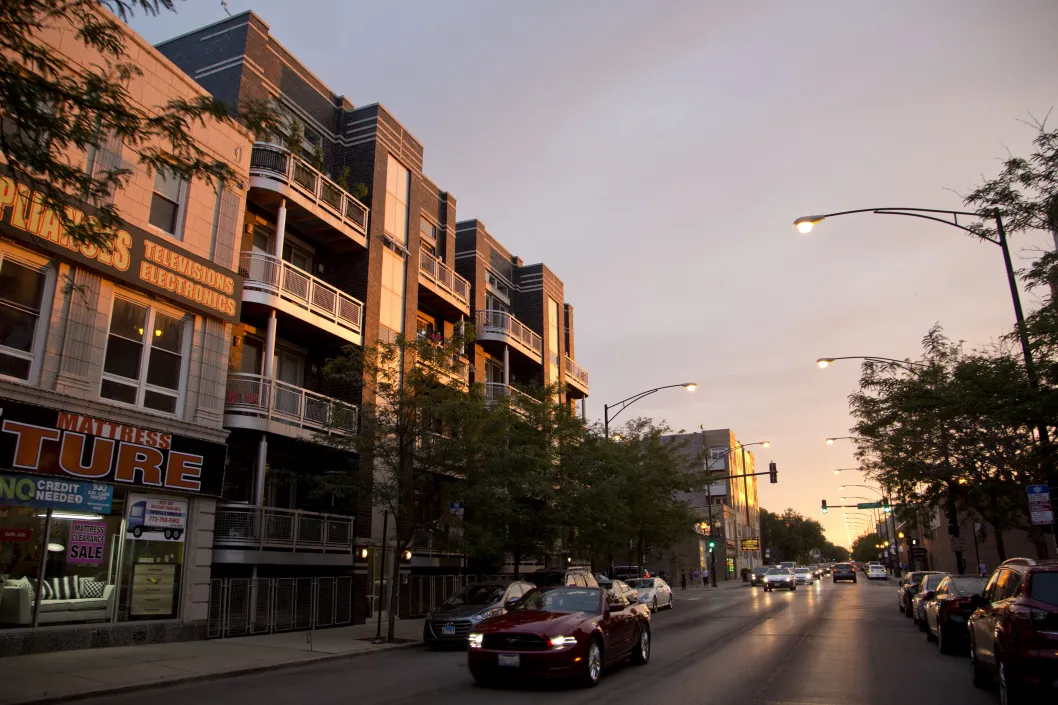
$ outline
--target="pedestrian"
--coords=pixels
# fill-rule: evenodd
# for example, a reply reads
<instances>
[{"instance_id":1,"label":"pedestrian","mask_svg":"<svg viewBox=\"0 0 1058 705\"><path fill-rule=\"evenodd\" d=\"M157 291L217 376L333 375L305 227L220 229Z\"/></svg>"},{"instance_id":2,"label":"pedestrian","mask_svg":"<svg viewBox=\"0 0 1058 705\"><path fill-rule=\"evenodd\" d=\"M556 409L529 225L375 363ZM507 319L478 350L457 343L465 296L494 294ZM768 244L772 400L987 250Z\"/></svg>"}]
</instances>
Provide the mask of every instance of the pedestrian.
<instances>
[{"instance_id":1,"label":"pedestrian","mask_svg":"<svg viewBox=\"0 0 1058 705\"><path fill-rule=\"evenodd\" d=\"M704 567L702 571L702 586L705 587L707 586L709 579L709 572L708 567Z\"/></svg>"},{"instance_id":2,"label":"pedestrian","mask_svg":"<svg viewBox=\"0 0 1058 705\"><path fill-rule=\"evenodd\" d=\"M694 569L691 574L691 582L692 586L697 584L700 576L699 569Z\"/></svg>"},{"instance_id":3,"label":"pedestrian","mask_svg":"<svg viewBox=\"0 0 1058 705\"><path fill-rule=\"evenodd\" d=\"M680 573L681 574L680 578L681 590L685 590L687 583L687 574L685 570Z\"/></svg>"},{"instance_id":4,"label":"pedestrian","mask_svg":"<svg viewBox=\"0 0 1058 705\"><path fill-rule=\"evenodd\" d=\"M986 574L986 565L984 561L980 561L978 565L978 571L981 576L987 575Z\"/></svg>"}]
</instances>

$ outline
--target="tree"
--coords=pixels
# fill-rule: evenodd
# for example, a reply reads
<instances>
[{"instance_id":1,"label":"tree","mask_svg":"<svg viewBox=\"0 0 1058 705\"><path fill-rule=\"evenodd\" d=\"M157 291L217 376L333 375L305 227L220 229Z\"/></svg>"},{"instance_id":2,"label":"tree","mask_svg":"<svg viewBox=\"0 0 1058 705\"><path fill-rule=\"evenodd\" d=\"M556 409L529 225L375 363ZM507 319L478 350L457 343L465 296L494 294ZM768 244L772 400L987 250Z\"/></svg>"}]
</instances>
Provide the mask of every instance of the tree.
<instances>
[{"instance_id":1,"label":"tree","mask_svg":"<svg viewBox=\"0 0 1058 705\"><path fill-rule=\"evenodd\" d=\"M819 551L820 556L826 557L828 552L841 552L825 538L822 525L818 521L807 518L792 509L787 509L783 514L776 514L762 508L760 514L762 551L769 550L772 562L793 561L800 563L813 563L813 551Z\"/></svg>"},{"instance_id":2,"label":"tree","mask_svg":"<svg viewBox=\"0 0 1058 705\"><path fill-rule=\"evenodd\" d=\"M874 560L879 560L879 554L881 550L877 547L882 541L881 537L876 533L869 533L856 538L853 542L853 547L851 553L851 557L853 561L865 563Z\"/></svg>"},{"instance_id":3,"label":"tree","mask_svg":"<svg viewBox=\"0 0 1058 705\"><path fill-rule=\"evenodd\" d=\"M0 5L0 157L13 177L43 195L43 206L57 214L65 231L74 240L109 248L112 233L122 222L109 196L126 185L133 170L122 166L101 167L94 157L114 138L136 153L136 160L150 173L157 171L184 179L233 180L237 177L230 167L199 146L194 127L241 122L255 134L270 134L279 122L273 110L266 103L250 102L236 108L207 96L171 99L160 106L143 106L132 98L127 88L130 79L143 73L126 52L126 33L112 13L123 20L138 10L151 14L173 10L173 0L1 0ZM48 40L57 31L68 33L88 50L89 59L82 65L71 61ZM99 210L94 219L75 220L66 207L86 201Z\"/></svg>"}]
</instances>

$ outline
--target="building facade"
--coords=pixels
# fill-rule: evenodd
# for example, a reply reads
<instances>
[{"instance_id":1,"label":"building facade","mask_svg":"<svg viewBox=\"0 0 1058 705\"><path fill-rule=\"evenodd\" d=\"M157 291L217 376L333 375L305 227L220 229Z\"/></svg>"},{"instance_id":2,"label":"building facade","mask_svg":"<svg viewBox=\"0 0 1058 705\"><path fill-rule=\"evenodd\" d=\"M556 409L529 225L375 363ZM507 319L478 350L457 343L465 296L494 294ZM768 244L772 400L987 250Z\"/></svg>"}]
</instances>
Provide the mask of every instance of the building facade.
<instances>
[{"instance_id":1,"label":"building facade","mask_svg":"<svg viewBox=\"0 0 1058 705\"><path fill-rule=\"evenodd\" d=\"M192 136L211 158L226 162L239 179L220 184L145 171L133 150L112 134L101 149L68 157L90 173L121 165L133 171L127 186L110 197L125 223L114 235L110 249L70 241L54 214L42 208L30 185L16 181L0 164L0 605L0 655L205 637L211 573L215 508L222 489L225 462L224 387L233 325L240 320L243 278L237 271L236 243L242 227L251 138L242 128L212 124L192 127ZM125 41L144 74L130 78L129 96L148 110L176 98L193 99L205 94L198 85L135 34L126 30ZM102 61L72 39L73 30L53 29L42 39L85 67ZM92 205L80 204L81 217L92 217ZM18 134L12 123L4 133Z\"/></svg>"}]
</instances>

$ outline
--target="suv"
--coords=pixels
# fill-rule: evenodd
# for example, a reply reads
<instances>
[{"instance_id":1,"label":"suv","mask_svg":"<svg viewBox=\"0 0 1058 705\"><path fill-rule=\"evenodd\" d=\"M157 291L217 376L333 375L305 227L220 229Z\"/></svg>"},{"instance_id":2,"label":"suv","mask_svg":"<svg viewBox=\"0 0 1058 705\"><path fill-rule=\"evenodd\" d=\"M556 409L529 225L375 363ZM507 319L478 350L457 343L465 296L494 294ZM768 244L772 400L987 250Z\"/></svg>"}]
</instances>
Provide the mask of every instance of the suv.
<instances>
[{"instance_id":1,"label":"suv","mask_svg":"<svg viewBox=\"0 0 1058 705\"><path fill-rule=\"evenodd\" d=\"M970 644L970 659L974 685L984 688L992 678L998 679L1002 702L1012 705L1029 701L1025 691L1031 688L1048 689L1058 687L1058 581L1058 560L1036 560L1025 558L1015 558L1004 562L991 575L981 595L974 595L971 605L975 610L968 621Z\"/></svg>"},{"instance_id":2,"label":"suv","mask_svg":"<svg viewBox=\"0 0 1058 705\"><path fill-rule=\"evenodd\" d=\"M531 582L538 587L570 586L587 587L600 587L594 575L586 568L569 568L564 570L541 569L531 574Z\"/></svg>"}]
</instances>

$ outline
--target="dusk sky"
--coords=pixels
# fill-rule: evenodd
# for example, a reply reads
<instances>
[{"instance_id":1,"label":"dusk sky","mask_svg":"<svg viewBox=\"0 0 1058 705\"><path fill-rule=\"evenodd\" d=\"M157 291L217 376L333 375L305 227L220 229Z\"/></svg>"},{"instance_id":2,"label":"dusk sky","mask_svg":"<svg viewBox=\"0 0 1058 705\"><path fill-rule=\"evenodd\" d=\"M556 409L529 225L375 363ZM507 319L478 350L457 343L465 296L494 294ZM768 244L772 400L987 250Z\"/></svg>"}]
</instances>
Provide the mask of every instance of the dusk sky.
<instances>
[{"instance_id":1,"label":"dusk sky","mask_svg":"<svg viewBox=\"0 0 1058 705\"><path fill-rule=\"evenodd\" d=\"M589 415L601 420L604 404L659 385L696 380L698 391L667 390L646 398L624 414L665 420L674 430L731 427L745 443L769 438L773 447L757 452L758 466L778 462L780 485L762 484L761 506L776 512L791 507L823 522L832 541L846 543L840 512L820 515L820 498L839 503L834 469L854 465L848 441L826 447L824 437L849 435L848 397L860 374L855 361L820 371L813 362L823 355L917 356L922 336L938 321L951 337L982 345L1009 330L1013 315L999 248L970 240L954 229L913 219L865 215L827 221L806 237L790 226L796 216L871 206L961 208L960 195L997 170L1006 151L1025 154L1035 132L1020 121L1045 116L1056 102L1058 2L1054 0L914 0L882 2L716 2L701 0L500 0L365 2L354 0L228 0L232 15L251 8L270 25L272 34L334 91L357 105L381 102L424 144L426 175L457 197L459 219L479 218L504 245L528 263L543 261L565 282L566 300L576 308L576 359L591 372ZM219 0L190 0L158 18L136 18L131 25L153 43L224 18ZM1023 267L1050 238L1043 234L1017 236L1014 255Z\"/></svg>"}]
</instances>

